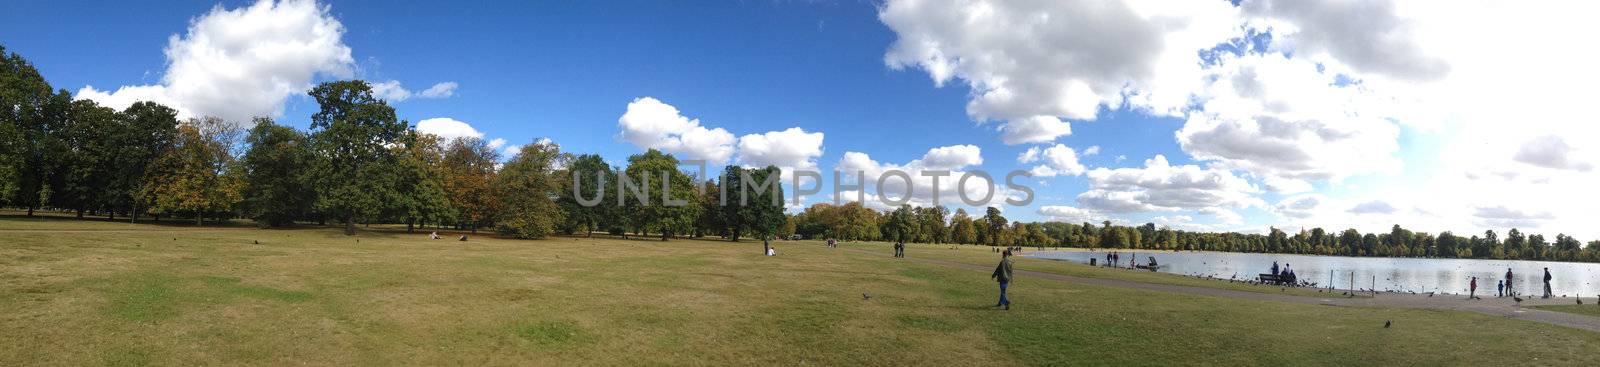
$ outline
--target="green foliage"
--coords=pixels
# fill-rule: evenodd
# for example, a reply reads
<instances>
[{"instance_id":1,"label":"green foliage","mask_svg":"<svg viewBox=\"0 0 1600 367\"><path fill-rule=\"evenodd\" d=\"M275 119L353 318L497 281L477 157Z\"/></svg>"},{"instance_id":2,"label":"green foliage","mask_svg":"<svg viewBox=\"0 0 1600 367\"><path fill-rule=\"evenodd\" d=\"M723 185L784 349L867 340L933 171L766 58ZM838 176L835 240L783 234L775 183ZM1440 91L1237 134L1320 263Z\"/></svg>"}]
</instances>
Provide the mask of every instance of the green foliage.
<instances>
[{"instance_id":1,"label":"green foliage","mask_svg":"<svg viewBox=\"0 0 1600 367\"><path fill-rule=\"evenodd\" d=\"M481 226L492 226L494 217L500 208L500 196L493 193L493 183L496 175L495 166L499 160L499 154L479 137L455 138L446 149L442 164L442 171L446 190L454 207L458 223L474 231Z\"/></svg>"},{"instance_id":2,"label":"green foliage","mask_svg":"<svg viewBox=\"0 0 1600 367\"><path fill-rule=\"evenodd\" d=\"M554 168L561 156L558 146L551 143L535 143L524 146L519 153L506 163L494 180L495 193L501 196L502 207L498 214L497 225L500 233L518 238L531 239L543 238L551 234L557 225L565 221L563 212L556 202L562 183Z\"/></svg>"},{"instance_id":3,"label":"green foliage","mask_svg":"<svg viewBox=\"0 0 1600 367\"><path fill-rule=\"evenodd\" d=\"M313 169L313 183L318 191L315 209L345 222L347 235L353 235L357 220L374 219L397 194L393 175L386 174L395 164L396 159L389 149L403 138L409 126L396 119L394 109L384 101L373 96L371 87L364 81L355 80L322 83L308 93L320 105L320 110L311 117L311 142L318 159Z\"/></svg>"},{"instance_id":4,"label":"green foliage","mask_svg":"<svg viewBox=\"0 0 1600 367\"><path fill-rule=\"evenodd\" d=\"M603 200L616 194L614 189L616 177L612 167L597 154L585 154L572 157L562 176L557 177L563 184L558 201L566 215L567 227L571 230L582 228L586 236L616 224L616 206ZM585 200L601 199L598 205L582 205L575 195L582 195ZM578 181L578 185L574 188L573 181Z\"/></svg>"},{"instance_id":5,"label":"green foliage","mask_svg":"<svg viewBox=\"0 0 1600 367\"><path fill-rule=\"evenodd\" d=\"M304 168L310 167L315 160L306 135L290 127L276 124L270 119L259 117L245 139L249 147L241 159L246 187L244 192L246 216L254 218L261 227L273 227L291 225L294 220L309 215L316 192L307 183L311 179L305 176Z\"/></svg>"},{"instance_id":6,"label":"green foliage","mask_svg":"<svg viewBox=\"0 0 1600 367\"><path fill-rule=\"evenodd\" d=\"M692 178L678 169L678 159L652 148L641 154L630 156L624 174L627 181L618 183L618 200L627 214L628 225L638 232L656 232L664 240L678 234L691 233L701 208L697 205L689 205L697 200L697 190ZM669 200L683 205L666 205Z\"/></svg>"},{"instance_id":7,"label":"green foliage","mask_svg":"<svg viewBox=\"0 0 1600 367\"><path fill-rule=\"evenodd\" d=\"M449 194L446 187L442 165L444 154L438 137L430 134L419 134L413 130L408 131L400 144L391 149L396 158L396 164L390 172L397 184L396 195L389 208L390 216L403 219L410 232L418 223L447 223L456 221L456 211L452 208Z\"/></svg>"},{"instance_id":8,"label":"green foliage","mask_svg":"<svg viewBox=\"0 0 1600 367\"><path fill-rule=\"evenodd\" d=\"M174 147L158 158L148 170L150 177L140 191L140 198L156 213L193 213L197 224L203 224L203 218L209 212L230 212L234 205L242 200L243 181L235 171L231 154L231 142L236 139L237 130L223 120L213 118L187 120L179 129Z\"/></svg>"}]
</instances>

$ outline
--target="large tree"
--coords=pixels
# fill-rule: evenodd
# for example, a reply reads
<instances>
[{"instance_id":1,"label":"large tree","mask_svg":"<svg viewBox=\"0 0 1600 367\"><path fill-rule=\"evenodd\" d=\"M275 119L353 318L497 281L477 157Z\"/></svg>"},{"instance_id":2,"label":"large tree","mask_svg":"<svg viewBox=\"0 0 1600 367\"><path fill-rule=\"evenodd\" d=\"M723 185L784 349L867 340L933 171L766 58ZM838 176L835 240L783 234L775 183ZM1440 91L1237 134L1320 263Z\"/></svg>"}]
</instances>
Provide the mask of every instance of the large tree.
<instances>
[{"instance_id":1,"label":"large tree","mask_svg":"<svg viewBox=\"0 0 1600 367\"><path fill-rule=\"evenodd\" d=\"M500 208L499 196L492 191L496 173L495 167L500 159L498 152L481 139L474 137L455 138L446 150L442 166L446 190L457 213L458 223L475 233L478 227L492 224L495 214Z\"/></svg>"},{"instance_id":2,"label":"large tree","mask_svg":"<svg viewBox=\"0 0 1600 367\"><path fill-rule=\"evenodd\" d=\"M1008 222L1006 218L1001 215L1001 211L995 207L987 207L986 212L983 218L983 222L986 236L985 240L992 246L997 246L1001 241L1002 234L1006 229Z\"/></svg>"},{"instance_id":3,"label":"large tree","mask_svg":"<svg viewBox=\"0 0 1600 367\"><path fill-rule=\"evenodd\" d=\"M397 185L395 198L390 204L391 216L403 219L407 225L407 232L412 232L419 223L433 223L440 224L454 221L457 214L451 205L449 195L446 188L442 166L444 153L438 136L430 134L420 134L410 129L400 144L390 149L396 157L396 163L391 172Z\"/></svg>"},{"instance_id":4,"label":"large tree","mask_svg":"<svg viewBox=\"0 0 1600 367\"><path fill-rule=\"evenodd\" d=\"M565 181L565 189L560 192L559 201L568 222L568 228L583 228L585 236L591 236L594 231L608 228L616 223L616 205L603 199L610 197L614 199L616 194L614 190L616 178L612 168L597 154L585 154L573 157L566 169L567 176L557 178ZM582 196L583 201L599 201L595 205L586 205L580 201L578 195ZM578 182L575 187L572 182Z\"/></svg>"},{"instance_id":5,"label":"large tree","mask_svg":"<svg viewBox=\"0 0 1600 367\"><path fill-rule=\"evenodd\" d=\"M561 209L554 199L563 186L561 179L555 173L561 154L557 145L547 142L537 142L522 147L519 153L509 160L495 178L495 193L501 196L503 207L496 222L500 233L518 238L533 239L547 237L565 218Z\"/></svg>"},{"instance_id":6,"label":"large tree","mask_svg":"<svg viewBox=\"0 0 1600 367\"><path fill-rule=\"evenodd\" d=\"M78 218L82 218L86 211L99 210L105 206L107 198L114 196L109 190L111 180L117 172L118 138L127 129L121 114L110 108L100 106L92 100L78 100L73 102L65 124L61 130L66 148L62 157L60 190L54 199L56 207L73 209Z\"/></svg>"},{"instance_id":7,"label":"large tree","mask_svg":"<svg viewBox=\"0 0 1600 367\"><path fill-rule=\"evenodd\" d=\"M320 105L320 110L312 116L312 145L319 159L314 171L314 184L318 191L316 206L318 210L344 222L346 235L355 235L355 223L359 220L369 220L381 214L387 202L396 196L393 176L385 173L396 163L389 148L400 141L409 126L397 120L394 109L373 95L371 87L365 81L354 80L322 83L308 93Z\"/></svg>"},{"instance_id":8,"label":"large tree","mask_svg":"<svg viewBox=\"0 0 1600 367\"><path fill-rule=\"evenodd\" d=\"M700 208L695 204L697 190L692 178L678 169L679 162L675 157L651 148L646 152L628 157L628 166L624 170L626 181L618 183L618 200L626 211L630 225L638 232L656 231L664 241L677 234L691 233Z\"/></svg>"},{"instance_id":9,"label":"large tree","mask_svg":"<svg viewBox=\"0 0 1600 367\"><path fill-rule=\"evenodd\" d=\"M111 207L128 210L132 220L136 221L144 211L135 197L147 175L146 170L155 159L165 154L173 145L179 123L176 110L153 102L136 102L122 112L127 125L119 140L120 151L114 158L118 170L107 186L111 194L106 199Z\"/></svg>"},{"instance_id":10,"label":"large tree","mask_svg":"<svg viewBox=\"0 0 1600 367\"><path fill-rule=\"evenodd\" d=\"M291 127L280 125L267 118L257 118L245 141L249 146L240 161L246 186L244 193L244 212L262 227L276 227L290 225L297 219L304 217L310 212L316 193L308 183L310 179L305 174L315 161L307 136Z\"/></svg>"},{"instance_id":11,"label":"large tree","mask_svg":"<svg viewBox=\"0 0 1600 367\"><path fill-rule=\"evenodd\" d=\"M194 214L197 225L203 225L206 213L230 211L242 198L243 181L229 171L232 167L231 144L238 131L232 125L219 119L218 118L191 119L179 128L174 147L156 160L149 169L151 176L141 190L141 198L150 205L152 211L158 213L173 213L188 212Z\"/></svg>"},{"instance_id":12,"label":"large tree","mask_svg":"<svg viewBox=\"0 0 1600 367\"><path fill-rule=\"evenodd\" d=\"M970 244L978 241L976 228L973 219L968 215L964 209L957 209L951 220L951 227L950 234L951 240L959 244Z\"/></svg>"},{"instance_id":13,"label":"large tree","mask_svg":"<svg viewBox=\"0 0 1600 367\"><path fill-rule=\"evenodd\" d=\"M783 194L781 183L781 170L774 165L763 168L744 169L748 179L741 178L739 197L730 192L729 205L738 205L742 224L749 231L759 236L764 245L777 234L787 220L782 202Z\"/></svg>"}]
</instances>

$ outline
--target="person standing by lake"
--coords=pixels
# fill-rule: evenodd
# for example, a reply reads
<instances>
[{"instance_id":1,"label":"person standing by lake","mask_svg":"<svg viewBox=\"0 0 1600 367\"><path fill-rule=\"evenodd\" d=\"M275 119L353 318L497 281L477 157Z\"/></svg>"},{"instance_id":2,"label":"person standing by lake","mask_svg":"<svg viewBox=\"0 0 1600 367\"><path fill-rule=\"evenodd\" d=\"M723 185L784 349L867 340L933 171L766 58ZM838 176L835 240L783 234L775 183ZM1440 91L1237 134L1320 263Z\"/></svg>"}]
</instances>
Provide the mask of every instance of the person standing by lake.
<instances>
[{"instance_id":1,"label":"person standing by lake","mask_svg":"<svg viewBox=\"0 0 1600 367\"><path fill-rule=\"evenodd\" d=\"M1012 262L1010 258L1011 252L1007 250L1002 253L1002 259L992 275L993 279L997 280L1000 291L1000 297L995 307L1004 307L1005 310L1009 310L1010 302L1007 297L1007 290L1009 282L1013 279Z\"/></svg>"},{"instance_id":2,"label":"person standing by lake","mask_svg":"<svg viewBox=\"0 0 1600 367\"><path fill-rule=\"evenodd\" d=\"M1514 275L1511 268L1508 268L1505 274L1506 294L1508 296L1515 297L1514 284Z\"/></svg>"},{"instance_id":3,"label":"person standing by lake","mask_svg":"<svg viewBox=\"0 0 1600 367\"><path fill-rule=\"evenodd\" d=\"M1547 267L1544 270L1543 284L1544 286L1544 293L1542 297L1547 299L1553 296L1552 288L1550 283L1552 279L1552 276Z\"/></svg>"},{"instance_id":4,"label":"person standing by lake","mask_svg":"<svg viewBox=\"0 0 1600 367\"><path fill-rule=\"evenodd\" d=\"M1469 299L1478 299L1475 295L1475 291L1477 287L1477 282L1475 276L1470 277L1469 286Z\"/></svg>"},{"instance_id":5,"label":"person standing by lake","mask_svg":"<svg viewBox=\"0 0 1600 367\"><path fill-rule=\"evenodd\" d=\"M1497 298L1503 298L1504 296L1504 288L1505 284L1503 280L1502 280L1497 283Z\"/></svg>"}]
</instances>

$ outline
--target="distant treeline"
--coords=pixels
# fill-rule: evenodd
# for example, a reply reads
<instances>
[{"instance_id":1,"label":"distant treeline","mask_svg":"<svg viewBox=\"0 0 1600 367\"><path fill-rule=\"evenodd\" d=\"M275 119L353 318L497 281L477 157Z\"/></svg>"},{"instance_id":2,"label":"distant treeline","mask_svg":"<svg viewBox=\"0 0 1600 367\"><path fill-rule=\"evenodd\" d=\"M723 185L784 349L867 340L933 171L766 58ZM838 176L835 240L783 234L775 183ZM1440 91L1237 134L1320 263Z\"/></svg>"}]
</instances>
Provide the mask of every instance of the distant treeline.
<instances>
[{"instance_id":1,"label":"distant treeline","mask_svg":"<svg viewBox=\"0 0 1600 367\"><path fill-rule=\"evenodd\" d=\"M1388 233L1328 232L1318 228L1290 235L1273 227L1268 234L1189 232L1145 224L1139 227L1051 222L1010 222L991 206L979 217L941 207L902 207L878 212L854 201L843 205L816 204L795 215L784 214L782 186L759 192L744 186L743 175L761 183L781 175L778 168L725 167L719 179L698 184L680 169L677 158L653 149L629 157L625 167L613 167L597 155L565 153L548 140L527 144L506 161L481 138L460 138L449 141L418 132L360 80L323 83L307 92L319 105L306 132L259 117L249 124L204 117L179 121L176 110L153 102L138 102L120 112L52 88L25 59L0 47L0 205L27 210L60 210L108 218L179 217L197 222L247 217L264 227L337 223L353 234L357 224L387 223L475 230L486 227L518 238L540 238L556 233L653 235L660 238L716 236L734 239L749 235L765 239L777 236L989 245L1191 250L1369 256L1486 258L1596 261L1600 256L1600 241L1590 241L1585 249L1577 239L1559 234L1552 240L1511 230L1502 241L1493 231L1465 238L1445 231L1436 236L1395 227ZM596 177L625 178L648 189L638 191L619 190L618 179L601 180ZM606 195L600 205L582 205L600 194ZM739 192L750 197L740 206ZM665 205L668 200L690 205Z\"/></svg>"}]
</instances>

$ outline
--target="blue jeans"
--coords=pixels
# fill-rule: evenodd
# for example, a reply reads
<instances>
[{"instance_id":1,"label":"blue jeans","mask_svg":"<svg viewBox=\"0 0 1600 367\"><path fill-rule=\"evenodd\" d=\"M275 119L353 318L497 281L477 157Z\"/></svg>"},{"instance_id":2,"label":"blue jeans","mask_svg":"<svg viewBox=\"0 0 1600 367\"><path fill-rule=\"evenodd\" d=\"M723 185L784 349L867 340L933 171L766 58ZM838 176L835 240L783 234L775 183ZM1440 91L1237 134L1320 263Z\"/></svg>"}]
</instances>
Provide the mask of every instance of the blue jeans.
<instances>
[{"instance_id":1,"label":"blue jeans","mask_svg":"<svg viewBox=\"0 0 1600 367\"><path fill-rule=\"evenodd\" d=\"M1009 283L1005 281L999 282L1000 293L1000 297L998 303L1000 305L1009 305L1009 301L1006 295L1006 290Z\"/></svg>"}]
</instances>

